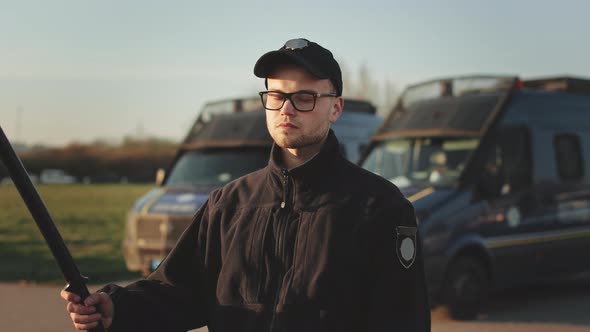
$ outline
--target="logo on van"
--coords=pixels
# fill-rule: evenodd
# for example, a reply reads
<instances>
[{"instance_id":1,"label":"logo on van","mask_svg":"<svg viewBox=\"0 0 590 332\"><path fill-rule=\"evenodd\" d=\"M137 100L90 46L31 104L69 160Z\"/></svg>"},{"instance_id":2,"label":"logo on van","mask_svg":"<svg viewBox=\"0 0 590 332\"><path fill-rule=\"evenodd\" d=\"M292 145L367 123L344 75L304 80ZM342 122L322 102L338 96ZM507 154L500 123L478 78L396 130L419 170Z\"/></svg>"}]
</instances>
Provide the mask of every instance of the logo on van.
<instances>
[{"instance_id":1,"label":"logo on van","mask_svg":"<svg viewBox=\"0 0 590 332\"><path fill-rule=\"evenodd\" d=\"M413 227L398 226L396 229L396 250L397 256L400 262L404 268L409 269L413 264L415 260L416 252L416 236L417 228Z\"/></svg>"}]
</instances>

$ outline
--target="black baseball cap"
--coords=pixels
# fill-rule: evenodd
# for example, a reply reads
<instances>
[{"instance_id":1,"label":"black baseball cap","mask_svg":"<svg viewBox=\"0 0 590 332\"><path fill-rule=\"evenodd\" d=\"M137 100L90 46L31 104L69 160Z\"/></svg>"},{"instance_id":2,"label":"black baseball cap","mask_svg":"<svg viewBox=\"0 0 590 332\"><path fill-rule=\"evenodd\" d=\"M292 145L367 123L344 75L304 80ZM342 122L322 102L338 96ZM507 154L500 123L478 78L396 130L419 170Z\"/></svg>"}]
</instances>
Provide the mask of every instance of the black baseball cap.
<instances>
[{"instance_id":1,"label":"black baseball cap","mask_svg":"<svg viewBox=\"0 0 590 332\"><path fill-rule=\"evenodd\" d=\"M341 70L339 65L330 51L316 43L302 38L297 39L292 39L288 41L278 50L269 52L260 57L256 63L254 69L254 73L257 77L264 78L268 78L277 66L290 63L300 65L313 75L320 79L329 79L335 87L337 96L341 96L343 87Z\"/></svg>"}]
</instances>

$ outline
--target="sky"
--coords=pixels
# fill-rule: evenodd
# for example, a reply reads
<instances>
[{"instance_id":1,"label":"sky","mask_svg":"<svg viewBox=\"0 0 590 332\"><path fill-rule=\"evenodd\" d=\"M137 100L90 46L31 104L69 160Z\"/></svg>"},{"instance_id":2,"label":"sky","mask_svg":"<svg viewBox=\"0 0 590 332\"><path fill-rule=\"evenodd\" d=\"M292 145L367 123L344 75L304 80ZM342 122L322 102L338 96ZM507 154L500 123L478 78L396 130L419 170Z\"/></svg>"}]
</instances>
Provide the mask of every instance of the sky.
<instances>
[{"instance_id":1,"label":"sky","mask_svg":"<svg viewBox=\"0 0 590 332\"><path fill-rule=\"evenodd\" d=\"M143 135L179 140L186 134L205 102L229 98L250 96L264 89L263 80L253 76L253 65L263 53L280 48L287 39L303 37L319 43L332 51L344 69L344 85L355 80L355 75L363 65L379 87L389 82L399 91L409 84L440 77L474 74L518 75L526 79L559 75L570 75L590 78L590 26L587 22L590 5L588 1L474 1L376 1L372 0L356 1L249 1L51 0L0 0L0 125L13 142L59 146L75 142L91 142L97 139L115 142L128 135Z\"/></svg>"}]
</instances>

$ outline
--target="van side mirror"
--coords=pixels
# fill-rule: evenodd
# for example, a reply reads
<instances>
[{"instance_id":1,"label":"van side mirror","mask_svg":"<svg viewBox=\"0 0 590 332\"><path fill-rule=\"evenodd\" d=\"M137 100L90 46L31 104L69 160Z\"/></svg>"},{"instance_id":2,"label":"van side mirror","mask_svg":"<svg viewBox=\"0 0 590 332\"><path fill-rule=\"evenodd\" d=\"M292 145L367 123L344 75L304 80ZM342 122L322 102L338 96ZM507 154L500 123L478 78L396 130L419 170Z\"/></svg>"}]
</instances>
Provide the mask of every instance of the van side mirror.
<instances>
[{"instance_id":1,"label":"van side mirror","mask_svg":"<svg viewBox=\"0 0 590 332\"><path fill-rule=\"evenodd\" d=\"M156 186L162 186L166 173L164 169L160 168L156 171L156 175L155 182Z\"/></svg>"}]
</instances>

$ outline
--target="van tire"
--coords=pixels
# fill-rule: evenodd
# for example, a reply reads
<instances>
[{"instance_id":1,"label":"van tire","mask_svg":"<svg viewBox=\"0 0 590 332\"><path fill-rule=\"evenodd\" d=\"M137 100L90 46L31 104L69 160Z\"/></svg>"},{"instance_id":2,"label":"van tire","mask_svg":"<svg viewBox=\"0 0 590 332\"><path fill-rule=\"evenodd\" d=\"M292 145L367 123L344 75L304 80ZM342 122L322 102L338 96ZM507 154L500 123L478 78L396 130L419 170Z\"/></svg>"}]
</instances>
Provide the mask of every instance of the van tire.
<instances>
[{"instance_id":1,"label":"van tire","mask_svg":"<svg viewBox=\"0 0 590 332\"><path fill-rule=\"evenodd\" d=\"M487 300L489 289L489 283L485 267L479 260L469 256L460 256L452 264L448 272L443 291L444 301L451 317L457 320L473 320L484 306Z\"/></svg>"}]
</instances>

